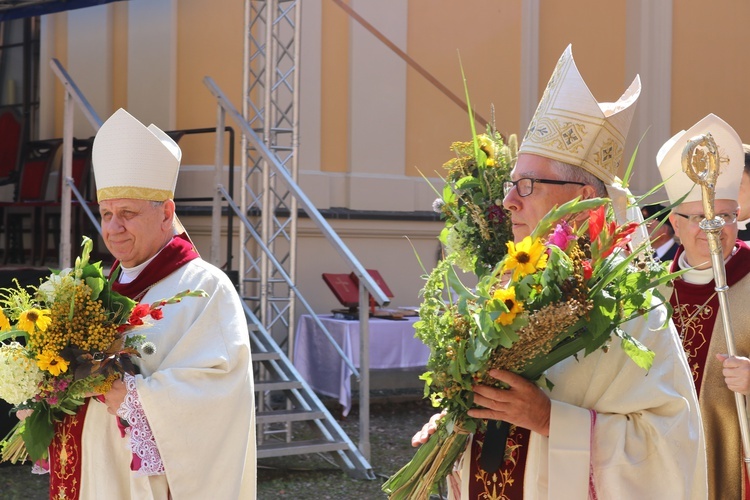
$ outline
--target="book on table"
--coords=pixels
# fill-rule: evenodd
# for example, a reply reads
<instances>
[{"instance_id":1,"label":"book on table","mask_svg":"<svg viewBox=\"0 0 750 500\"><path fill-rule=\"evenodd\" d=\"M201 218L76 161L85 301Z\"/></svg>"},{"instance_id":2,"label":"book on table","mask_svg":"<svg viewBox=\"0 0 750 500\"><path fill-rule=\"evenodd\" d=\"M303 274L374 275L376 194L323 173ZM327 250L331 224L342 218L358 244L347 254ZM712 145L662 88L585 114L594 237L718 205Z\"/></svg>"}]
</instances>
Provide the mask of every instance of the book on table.
<instances>
[{"instance_id":1,"label":"book on table","mask_svg":"<svg viewBox=\"0 0 750 500\"><path fill-rule=\"evenodd\" d=\"M359 303L359 280L354 272L348 274L338 273L323 273L322 277L341 305L347 309L335 309L332 311L335 317L340 317L343 319L359 319L359 313L358 309ZM410 314L408 310L377 308L374 300L370 294L369 299L371 317L380 317L388 319L402 319ZM393 298L393 294L378 271L367 269L368 274L371 276L388 298Z\"/></svg>"}]
</instances>

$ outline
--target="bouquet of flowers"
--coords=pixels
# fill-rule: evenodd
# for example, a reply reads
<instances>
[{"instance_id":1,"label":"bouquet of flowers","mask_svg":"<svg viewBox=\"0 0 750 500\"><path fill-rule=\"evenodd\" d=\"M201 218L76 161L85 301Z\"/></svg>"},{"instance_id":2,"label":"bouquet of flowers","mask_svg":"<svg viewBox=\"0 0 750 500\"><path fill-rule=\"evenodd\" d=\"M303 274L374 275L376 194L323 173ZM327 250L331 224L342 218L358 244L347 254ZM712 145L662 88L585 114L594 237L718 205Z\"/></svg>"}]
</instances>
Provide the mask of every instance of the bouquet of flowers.
<instances>
[{"instance_id":1,"label":"bouquet of flowers","mask_svg":"<svg viewBox=\"0 0 750 500\"><path fill-rule=\"evenodd\" d=\"M161 319L163 306L181 301L186 296L206 296L204 291L184 291L171 298L151 304L136 304L133 300L113 291L110 282L104 277L101 262L89 263L92 241L84 237L82 254L76 261L74 267L53 273L37 287L15 287L0 290L0 397L14 406L14 411L31 410L30 415L18 423L2 443L1 461L24 461L28 456L34 462L46 458L48 448L54 436L54 424L67 414L73 415L89 395L106 393L114 381L126 373L134 374L137 369L130 358L153 352L155 346L142 335L133 335L132 330L148 321Z\"/></svg>"},{"instance_id":2,"label":"bouquet of flowers","mask_svg":"<svg viewBox=\"0 0 750 500\"><path fill-rule=\"evenodd\" d=\"M613 336L618 337L626 353L646 371L651 366L654 354L620 328L623 323L649 312L653 295L660 296L656 288L670 279L665 267L644 256L643 247L629 254L617 250L625 247L638 224L632 223L621 226L607 220L609 199L572 200L555 209L542 220L531 236L516 244L507 242L508 253L491 272L483 276L474 290L470 290L461 283L454 269L456 254L450 255L431 272L422 291L424 299L420 309L420 320L415 324L416 334L431 350L427 371L422 377L425 381L425 395L430 397L434 405L446 411L435 433L419 449L412 460L385 483L382 488L392 499L426 498L450 472L454 463L466 447L469 434L486 428L486 422L470 418L467 414L473 403L472 386L479 383L499 386L487 373L492 368L510 370L530 380L539 380L548 368L582 351L587 355L601 348L606 350ZM590 217L578 228L574 223L575 215L589 210Z\"/></svg>"},{"instance_id":3,"label":"bouquet of flowers","mask_svg":"<svg viewBox=\"0 0 750 500\"><path fill-rule=\"evenodd\" d=\"M446 253L455 255L455 262L463 271L473 271L478 277L488 273L506 254L506 242L512 238L512 228L510 218L502 205L503 197L503 183L510 179L510 173L515 163L518 145L516 135L511 135L506 145L501 135L490 126L486 134L474 135L471 142L454 142L450 148L457 156L443 165L448 171L441 197L437 199L433 207L446 221L445 227L441 233L440 240L446 247Z\"/></svg>"}]
</instances>

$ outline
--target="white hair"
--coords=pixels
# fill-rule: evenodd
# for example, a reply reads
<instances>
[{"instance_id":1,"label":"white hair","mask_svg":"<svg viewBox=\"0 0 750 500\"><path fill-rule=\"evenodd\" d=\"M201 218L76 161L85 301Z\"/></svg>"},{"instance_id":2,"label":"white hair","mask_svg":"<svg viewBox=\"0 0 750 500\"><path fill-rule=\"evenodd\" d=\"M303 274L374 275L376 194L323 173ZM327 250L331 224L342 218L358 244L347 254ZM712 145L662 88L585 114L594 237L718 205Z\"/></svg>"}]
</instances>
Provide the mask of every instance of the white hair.
<instances>
[{"instance_id":1,"label":"white hair","mask_svg":"<svg viewBox=\"0 0 750 500\"><path fill-rule=\"evenodd\" d=\"M594 175L580 167L557 160L551 160L553 169L560 174L563 179L568 181L581 182L594 188L597 197L608 197L606 186L603 181Z\"/></svg>"}]
</instances>

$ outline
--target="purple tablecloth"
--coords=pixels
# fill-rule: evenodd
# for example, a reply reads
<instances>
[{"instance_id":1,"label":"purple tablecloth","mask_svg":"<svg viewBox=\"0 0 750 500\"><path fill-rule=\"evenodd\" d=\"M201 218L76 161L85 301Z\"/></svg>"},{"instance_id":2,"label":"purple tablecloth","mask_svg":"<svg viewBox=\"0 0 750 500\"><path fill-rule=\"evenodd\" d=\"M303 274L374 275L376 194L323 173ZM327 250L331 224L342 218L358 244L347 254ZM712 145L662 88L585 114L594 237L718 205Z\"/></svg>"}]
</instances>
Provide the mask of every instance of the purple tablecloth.
<instances>
[{"instance_id":1,"label":"purple tablecloth","mask_svg":"<svg viewBox=\"0 0 750 500\"><path fill-rule=\"evenodd\" d=\"M340 357L310 315L302 315L299 320L295 337L294 354L295 367L314 390L327 396L336 397L343 407L343 415L347 415L351 408L351 370ZM419 317L410 317L406 320L399 321L370 318L369 328L370 342L370 369L409 368L425 366L429 355L429 349L419 340L415 338L413 325ZM359 342L359 321L334 319L331 315L320 315L320 320L356 367L359 368L360 351Z\"/></svg>"}]
</instances>

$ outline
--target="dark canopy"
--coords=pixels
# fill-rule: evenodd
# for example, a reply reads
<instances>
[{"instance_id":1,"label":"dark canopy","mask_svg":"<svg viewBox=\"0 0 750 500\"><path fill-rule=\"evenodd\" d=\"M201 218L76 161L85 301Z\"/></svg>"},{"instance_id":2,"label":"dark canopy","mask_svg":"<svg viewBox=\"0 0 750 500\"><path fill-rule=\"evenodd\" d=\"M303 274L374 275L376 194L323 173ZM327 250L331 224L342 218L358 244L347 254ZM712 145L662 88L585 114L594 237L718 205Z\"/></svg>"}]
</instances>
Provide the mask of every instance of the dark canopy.
<instances>
[{"instance_id":1,"label":"dark canopy","mask_svg":"<svg viewBox=\"0 0 750 500\"><path fill-rule=\"evenodd\" d=\"M0 21L3 21L28 17L37 16L69 10L99 5L122 0L0 0Z\"/></svg>"}]
</instances>

